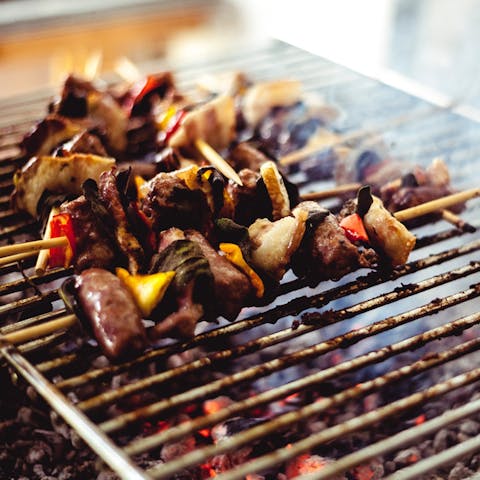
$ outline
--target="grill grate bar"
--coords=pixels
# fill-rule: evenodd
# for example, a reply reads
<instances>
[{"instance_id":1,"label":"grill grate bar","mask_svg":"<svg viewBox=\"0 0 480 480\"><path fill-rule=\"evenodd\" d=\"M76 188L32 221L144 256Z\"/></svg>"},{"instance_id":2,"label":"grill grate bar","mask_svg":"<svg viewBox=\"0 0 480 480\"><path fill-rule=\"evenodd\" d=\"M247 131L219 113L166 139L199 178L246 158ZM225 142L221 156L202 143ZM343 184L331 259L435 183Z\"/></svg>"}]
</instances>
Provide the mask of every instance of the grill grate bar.
<instances>
[{"instance_id":1,"label":"grill grate bar","mask_svg":"<svg viewBox=\"0 0 480 480\"><path fill-rule=\"evenodd\" d=\"M318 372L235 403L214 413L186 422L162 432L141 439L126 446L125 451L131 455L139 454L157 447L168 442L172 442L202 429L218 424L227 419L279 399L342 375L382 361L409 350L417 349L431 341L440 339L471 327L477 323L474 318L471 323L460 320L455 321L402 341L365 354ZM423 316L426 309L431 314L437 309L454 306L480 295L478 290L471 289L461 293L444 298L442 308L436 303L417 308L403 314L404 321L413 321ZM352 331L342 336L328 340L337 343L337 348L342 348L342 343L347 342ZM108 430L104 422L103 429ZM371 331L372 336L376 333Z\"/></svg>"},{"instance_id":2,"label":"grill grate bar","mask_svg":"<svg viewBox=\"0 0 480 480\"><path fill-rule=\"evenodd\" d=\"M118 430L141 419L156 415L166 410L186 404L217 393L227 387L259 378L330 352L338 348L352 345L372 335L386 331L404 324L409 321L409 317L399 315L353 331L346 335L341 335L330 340L321 342L305 349L265 362L261 365L247 368L228 377L201 386L181 394L168 398L131 412L120 415L102 424L102 428L106 431ZM184 373L193 371L203 367L205 357L199 360L178 368L170 370L115 390L91 398L78 404L79 408L85 410L96 408L152 385L151 381L161 382ZM391 295L386 295L328 314L327 318L320 315L322 326L333 324L383 304L390 303ZM287 329L263 338L265 343L286 337L288 339L314 331L316 326L302 324L295 330ZM443 284L447 278L440 276L419 283L420 291ZM437 311L439 304L441 309L445 308L442 302L434 301L422 310L424 316L431 311ZM460 276L480 270L480 262L475 268L465 267L455 272ZM475 296L477 291L474 289L469 293ZM211 362L207 359L207 366Z\"/></svg>"},{"instance_id":3,"label":"grill grate bar","mask_svg":"<svg viewBox=\"0 0 480 480\"><path fill-rule=\"evenodd\" d=\"M61 389L70 388L81 385L95 379L99 379L107 375L112 375L163 356L204 344L205 342L233 335L255 327L264 323L272 323L280 318L295 314L311 307L321 307L334 300L357 293L362 290L391 280L398 279L410 273L419 271L442 263L457 257L474 252L480 249L480 240L450 250L433 255L427 258L412 262L392 272L370 272L365 276L356 278L356 280L309 297L301 297L290 301L283 305L277 306L264 313L242 320L237 321L228 325L196 336L191 340L179 343L150 352L130 362L90 371L82 375L61 381L56 386ZM424 242L419 242L422 247L437 239L436 235L426 238ZM48 371L50 363L45 362L36 366L42 371ZM449 230L447 237L453 232L459 234L458 230ZM56 360L54 365L59 366Z\"/></svg>"},{"instance_id":4,"label":"grill grate bar","mask_svg":"<svg viewBox=\"0 0 480 480\"><path fill-rule=\"evenodd\" d=\"M147 472L157 480L168 479L172 473L204 461L213 455L230 451L264 436L268 433L278 432L282 428L298 422L302 418L308 418L346 401L371 392L400 379L415 375L447 361L479 348L480 342L478 338L427 359L421 360L376 378L356 385L330 397L321 399L314 403L295 411L284 414L270 421L223 440L215 445L198 449L166 464L161 465L161 468L152 468ZM380 421L460 387L480 380L480 367L435 385L423 391L409 396L330 428L292 444L288 449L284 448L250 461L227 473L218 475L221 480L243 479L246 474L265 469L290 459L321 444L372 425ZM462 318L463 321L479 323L480 313Z\"/></svg>"}]
</instances>

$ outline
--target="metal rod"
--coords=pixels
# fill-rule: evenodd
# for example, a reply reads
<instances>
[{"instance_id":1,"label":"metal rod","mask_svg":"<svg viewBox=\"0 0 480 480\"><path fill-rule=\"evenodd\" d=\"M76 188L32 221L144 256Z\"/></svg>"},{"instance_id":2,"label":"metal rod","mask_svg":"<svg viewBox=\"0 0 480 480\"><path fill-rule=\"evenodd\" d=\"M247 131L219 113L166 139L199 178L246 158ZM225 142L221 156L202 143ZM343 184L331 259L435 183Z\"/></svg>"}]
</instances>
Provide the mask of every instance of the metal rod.
<instances>
[{"instance_id":1,"label":"metal rod","mask_svg":"<svg viewBox=\"0 0 480 480\"><path fill-rule=\"evenodd\" d=\"M149 476L140 470L117 446L82 413L57 389L42 375L11 345L0 340L0 353L9 363L44 399L81 437L109 466L117 472L122 480L148 480Z\"/></svg>"}]
</instances>

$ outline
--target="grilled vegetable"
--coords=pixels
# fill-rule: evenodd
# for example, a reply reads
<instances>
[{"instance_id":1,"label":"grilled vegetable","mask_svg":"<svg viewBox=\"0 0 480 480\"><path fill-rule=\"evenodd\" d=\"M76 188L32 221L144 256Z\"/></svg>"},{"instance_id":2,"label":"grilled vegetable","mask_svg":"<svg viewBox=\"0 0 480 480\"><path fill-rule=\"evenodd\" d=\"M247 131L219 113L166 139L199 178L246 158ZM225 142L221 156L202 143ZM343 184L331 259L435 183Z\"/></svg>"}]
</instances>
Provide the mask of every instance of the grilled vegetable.
<instances>
[{"instance_id":1,"label":"grilled vegetable","mask_svg":"<svg viewBox=\"0 0 480 480\"><path fill-rule=\"evenodd\" d=\"M133 296L137 305L145 318L149 317L154 308L159 304L163 297L175 274L175 271L162 272L149 275L132 275L126 270L122 268L116 268L116 275L121 279L128 288Z\"/></svg>"},{"instance_id":2,"label":"grilled vegetable","mask_svg":"<svg viewBox=\"0 0 480 480\"><path fill-rule=\"evenodd\" d=\"M226 258L243 272L247 275L251 283L255 290L257 298L262 298L264 294L264 285L262 280L256 273L245 261L243 257L242 252L239 246L235 244L231 243L221 243L219 246L220 250L225 253Z\"/></svg>"},{"instance_id":3,"label":"grilled vegetable","mask_svg":"<svg viewBox=\"0 0 480 480\"><path fill-rule=\"evenodd\" d=\"M368 242L368 236L363 223L362 219L358 213L354 213L343 218L340 222L340 226L344 229L348 239L353 242L359 241Z\"/></svg>"},{"instance_id":4,"label":"grilled vegetable","mask_svg":"<svg viewBox=\"0 0 480 480\"><path fill-rule=\"evenodd\" d=\"M51 248L49 252L49 267L68 267L75 256L76 250L76 240L71 216L67 213L59 213L61 214L54 215L50 223L50 238L56 238L64 236L68 238L68 244L64 247L59 247Z\"/></svg>"},{"instance_id":5,"label":"grilled vegetable","mask_svg":"<svg viewBox=\"0 0 480 480\"><path fill-rule=\"evenodd\" d=\"M68 157L52 157L48 156L34 157L15 175L15 189L12 195L12 203L19 210L27 211L30 215L35 216L37 212L37 204L45 190L56 193L68 193L76 195L82 194L81 187L84 181L90 178L97 180L102 172L110 169L116 161L112 158L86 154L74 154Z\"/></svg>"}]
</instances>

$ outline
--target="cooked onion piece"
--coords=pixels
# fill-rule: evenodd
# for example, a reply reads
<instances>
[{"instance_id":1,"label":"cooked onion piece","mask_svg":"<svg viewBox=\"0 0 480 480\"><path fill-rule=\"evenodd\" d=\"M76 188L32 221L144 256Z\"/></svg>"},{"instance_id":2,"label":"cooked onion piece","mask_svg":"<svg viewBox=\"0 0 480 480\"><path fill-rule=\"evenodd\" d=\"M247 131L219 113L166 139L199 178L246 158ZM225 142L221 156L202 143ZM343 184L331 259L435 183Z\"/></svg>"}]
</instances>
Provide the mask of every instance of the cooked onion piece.
<instances>
[{"instance_id":1,"label":"cooked onion piece","mask_svg":"<svg viewBox=\"0 0 480 480\"><path fill-rule=\"evenodd\" d=\"M235 136L236 117L233 98L226 95L216 97L216 98L187 113L186 114L180 126L171 136L169 140L169 146L176 148L191 146L198 139L202 139L216 150L220 150L228 146Z\"/></svg>"},{"instance_id":2,"label":"cooked onion piece","mask_svg":"<svg viewBox=\"0 0 480 480\"><path fill-rule=\"evenodd\" d=\"M251 257L253 267L260 269L278 281L283 277L290 263L291 257L298 248L303 237L305 230L306 214L302 213L296 217L288 216L274 222L272 222L265 218L256 220L248 229L252 245Z\"/></svg>"},{"instance_id":3,"label":"cooked onion piece","mask_svg":"<svg viewBox=\"0 0 480 480\"><path fill-rule=\"evenodd\" d=\"M261 165L260 172L272 203L272 215L274 220L280 219L290 214L290 200L283 180L274 162L272 161L267 161Z\"/></svg>"},{"instance_id":4,"label":"cooked onion piece","mask_svg":"<svg viewBox=\"0 0 480 480\"><path fill-rule=\"evenodd\" d=\"M302 91L301 82L294 80L280 80L276 81L258 83L249 88L246 92L243 101L243 114L248 124L254 127L275 107L289 107L300 101L302 97Z\"/></svg>"},{"instance_id":5,"label":"cooked onion piece","mask_svg":"<svg viewBox=\"0 0 480 480\"><path fill-rule=\"evenodd\" d=\"M97 180L102 172L108 170L115 164L115 159L108 157L102 157L94 155L77 153L67 157L54 157L48 156L34 157L15 175L15 189L12 195L12 202L16 209L25 211L36 217L38 201L45 190L57 193L69 193L80 196L82 183L89 178Z\"/></svg>"},{"instance_id":6,"label":"cooked onion piece","mask_svg":"<svg viewBox=\"0 0 480 480\"><path fill-rule=\"evenodd\" d=\"M373 246L379 247L389 258L394 266L402 265L406 263L410 253L414 247L416 240L415 236L384 207L382 202L377 196L372 196L373 201L370 207L363 217L363 222L368 234L369 240Z\"/></svg>"}]
</instances>

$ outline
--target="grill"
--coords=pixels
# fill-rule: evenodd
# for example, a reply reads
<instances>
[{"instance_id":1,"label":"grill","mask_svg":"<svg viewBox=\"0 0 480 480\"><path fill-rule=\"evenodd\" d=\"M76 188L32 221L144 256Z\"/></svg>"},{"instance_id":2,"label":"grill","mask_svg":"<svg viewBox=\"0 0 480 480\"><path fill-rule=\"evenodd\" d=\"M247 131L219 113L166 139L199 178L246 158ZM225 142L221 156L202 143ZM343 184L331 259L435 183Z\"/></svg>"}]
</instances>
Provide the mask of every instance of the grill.
<instances>
[{"instance_id":1,"label":"grill","mask_svg":"<svg viewBox=\"0 0 480 480\"><path fill-rule=\"evenodd\" d=\"M245 308L237 322L204 325L204 330L188 341L168 343L128 363L112 366L98 363L99 349L89 342L75 343L73 333L61 331L16 347L0 341L1 354L13 374L21 375L121 479L195 478L193 468L210 463L213 456L261 445L254 458L215 475L220 480L242 479L256 472L268 472L306 452L319 452L336 460L302 478L328 479L380 457L389 458L402 449L432 438L442 429L480 416L480 399L473 394L480 378L479 357L480 237L440 221L414 230L418 240L410 263L392 272L357 271L336 283L324 282L314 289L292 277L282 283L266 308ZM259 49L240 52L209 65L187 64L176 73L180 88L189 89L201 72L243 69L258 80L295 75L309 92L317 92L346 112L337 126L345 136L369 137L379 134L394 155L425 166L437 154L445 157L452 173L452 183L457 189L472 188L478 182L480 126L468 118L405 93L283 43L277 42ZM58 268L39 278L32 273L33 258L22 263L1 267L0 303L1 335L62 316L65 311L56 291L58 281L72 272ZM8 209L12 174L19 165L17 143L31 124L43 114L51 92L47 91L3 101L0 123L0 241L7 244L26 240L37 227L35 222ZM480 437L472 436L394 472L388 478L415 479L480 451ZM167 462L146 466L144 454L174 443L220 424L228 425L238 418L250 420L217 443L197 441L197 447ZM202 402L226 394L235 400L224 408L202 411ZM480 207L473 200L461 217L477 227ZM300 173L293 175L305 191L331 186L331 182L310 183ZM145 71L160 70L159 63L142 66ZM170 420L181 413L189 416L181 422ZM413 421L423 412L425 422ZM365 408L369 399L377 403Z\"/></svg>"}]
</instances>

